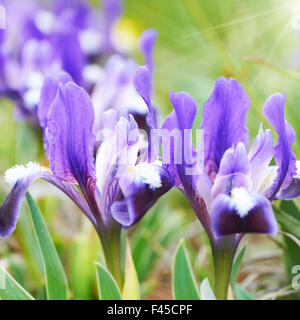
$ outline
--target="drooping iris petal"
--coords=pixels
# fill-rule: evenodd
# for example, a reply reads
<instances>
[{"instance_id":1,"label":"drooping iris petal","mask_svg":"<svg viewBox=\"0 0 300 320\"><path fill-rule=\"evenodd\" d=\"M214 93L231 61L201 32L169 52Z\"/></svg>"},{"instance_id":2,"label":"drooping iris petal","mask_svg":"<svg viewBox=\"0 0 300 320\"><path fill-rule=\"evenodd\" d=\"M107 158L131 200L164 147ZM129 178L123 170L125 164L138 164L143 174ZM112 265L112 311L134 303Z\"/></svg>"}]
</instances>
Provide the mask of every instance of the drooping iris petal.
<instances>
[{"instance_id":1,"label":"drooping iris petal","mask_svg":"<svg viewBox=\"0 0 300 320\"><path fill-rule=\"evenodd\" d=\"M277 226L273 211L269 200L261 194L255 193L249 193L243 188L238 188L233 190L231 197L225 194L219 194L212 204L211 215L211 223L212 229L216 237L220 237L234 234L247 233L260 233L275 234L277 231Z\"/></svg>"},{"instance_id":2,"label":"drooping iris petal","mask_svg":"<svg viewBox=\"0 0 300 320\"><path fill-rule=\"evenodd\" d=\"M230 195L233 188L245 187L248 191L251 187L251 168L247 153L245 147L243 143L238 143L236 147L228 149L224 154L222 158L217 176L216 176L212 190L212 198L216 198L220 194L225 194Z\"/></svg>"},{"instance_id":3,"label":"drooping iris petal","mask_svg":"<svg viewBox=\"0 0 300 320\"><path fill-rule=\"evenodd\" d=\"M84 195L87 200L93 199L95 190L96 178L94 159L93 154L95 141L95 137L93 133L94 113L93 107L89 97L85 90L71 82L64 85L60 83L57 95L50 108L48 113L46 133L46 138L49 145L50 168L54 175L61 180L79 184Z\"/></svg>"},{"instance_id":4,"label":"drooping iris petal","mask_svg":"<svg viewBox=\"0 0 300 320\"><path fill-rule=\"evenodd\" d=\"M130 227L141 219L144 215L155 203L160 197L172 188L174 183L173 178L168 172L159 165L146 163L140 163L132 171L121 176L119 183L124 199L116 202L112 205L111 210L112 215L122 226L126 228Z\"/></svg>"},{"instance_id":5,"label":"drooping iris petal","mask_svg":"<svg viewBox=\"0 0 300 320\"><path fill-rule=\"evenodd\" d=\"M226 79L222 77L217 80L212 94L208 100L204 105L203 110L203 121L201 127L204 131L204 145L205 165L206 171L213 179L217 172L223 155L227 149L237 145L238 141L243 143L247 149L248 139L248 131L246 127L246 114L250 104L250 101L246 93L239 83L233 79Z\"/></svg>"},{"instance_id":6,"label":"drooping iris petal","mask_svg":"<svg viewBox=\"0 0 300 320\"><path fill-rule=\"evenodd\" d=\"M252 186L252 190L256 192L258 191L266 176L268 169L269 164L273 157L274 151L272 135L270 130L263 131L262 127L260 127L259 132L254 141L252 145L248 155L251 165L251 177L253 185Z\"/></svg>"},{"instance_id":7,"label":"drooping iris petal","mask_svg":"<svg viewBox=\"0 0 300 320\"><path fill-rule=\"evenodd\" d=\"M30 163L25 166L16 166L10 169L6 172L5 179L13 188L0 208L0 237L8 237L15 229L22 201L31 183L40 178L54 185L60 189L77 204L77 205L87 216L94 225L95 223L95 219L86 202L76 187L71 184L68 184L61 181L54 176L47 170L34 163Z\"/></svg>"},{"instance_id":8,"label":"drooping iris petal","mask_svg":"<svg viewBox=\"0 0 300 320\"><path fill-rule=\"evenodd\" d=\"M145 60L145 64L149 66L151 71L153 71L153 64L154 66L153 57L153 51L157 36L157 31L153 29L149 29L147 30L142 33L139 43L139 47L144 56Z\"/></svg>"},{"instance_id":9,"label":"drooping iris petal","mask_svg":"<svg viewBox=\"0 0 300 320\"><path fill-rule=\"evenodd\" d=\"M297 173L296 164L296 158L292 150L292 145L295 140L295 133L293 129L284 118L285 94L281 94L277 93L268 98L264 106L263 111L264 115L270 123L275 129L278 135L278 141L275 147L275 160L277 167L278 165L277 175L272 185L267 192L267 196L273 200L280 189L285 189L289 186L293 179L293 176Z\"/></svg>"}]
</instances>

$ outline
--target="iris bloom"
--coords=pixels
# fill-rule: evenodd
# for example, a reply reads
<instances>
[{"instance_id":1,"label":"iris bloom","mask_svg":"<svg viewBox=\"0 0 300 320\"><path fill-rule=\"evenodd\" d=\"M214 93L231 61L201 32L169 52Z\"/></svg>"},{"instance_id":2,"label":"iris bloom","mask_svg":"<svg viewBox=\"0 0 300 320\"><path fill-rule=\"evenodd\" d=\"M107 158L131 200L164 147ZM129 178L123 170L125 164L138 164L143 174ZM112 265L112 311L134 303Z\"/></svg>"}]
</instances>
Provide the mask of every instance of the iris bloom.
<instances>
[{"instance_id":1,"label":"iris bloom","mask_svg":"<svg viewBox=\"0 0 300 320\"><path fill-rule=\"evenodd\" d=\"M197 106L193 98L186 93L182 92L177 93L171 92L170 97L174 110L165 121L163 128L171 131L175 129L180 130L182 134L182 162L176 161L176 153L172 162L164 165L173 173L178 185L189 200L195 212L210 238L215 262L216 290L217 297L221 299L226 298L232 260L239 242L245 233L258 233L275 234L278 230L271 203L274 199L291 199L300 195L299 176L297 172L296 159L292 150L292 145L295 140L295 132L284 118L285 95L277 93L269 97L263 108L263 112L267 120L274 128L278 136L277 144L274 148L270 129L264 131L262 125L252 145L248 150L248 130L246 126L246 116L250 103L248 96L238 82L233 79L226 79L222 77L217 80L213 91L208 101L204 104L201 129L203 130L203 149L202 154L203 164L191 159L195 152L191 143L184 135L184 131L192 129L197 110ZM274 156L276 165L270 164ZM192 175L186 172L192 169ZM183 154L189 154L190 158Z\"/></svg>"},{"instance_id":2,"label":"iris bloom","mask_svg":"<svg viewBox=\"0 0 300 320\"><path fill-rule=\"evenodd\" d=\"M55 76L60 69L68 72L76 83L88 90L95 84L102 72L101 68L95 60L106 54L110 54L115 51L111 40L113 27L122 13L122 0L107 0L103 1L102 15L91 7L87 0L63 1L54 1L48 6L37 1L29 1L23 2L10 0L4 2L7 19L7 29L0 31L0 96L9 98L16 104L20 116L29 120L30 124L37 125L36 117L37 107L44 78L48 76Z\"/></svg>"},{"instance_id":3,"label":"iris bloom","mask_svg":"<svg viewBox=\"0 0 300 320\"><path fill-rule=\"evenodd\" d=\"M40 115L43 120L46 155L50 163L50 169L44 168L35 163L30 163L25 166L17 166L8 170L6 174L6 180L11 185L12 190L0 208L0 237L6 237L12 233L15 228L22 200L30 184L37 179L42 179L53 184L67 194L90 220L96 229L101 240L107 264L117 281L121 285L120 258L120 230L122 226L128 228L138 221L155 202L161 196L173 186L173 177L158 163L150 163L143 161L139 158L140 138L137 124L132 116L119 118L115 110L109 110L104 113L105 120L101 143L97 142L93 131L94 121L94 109L89 96L86 91L72 82L67 74L62 73L57 82L58 89L53 102L44 106L44 112ZM53 92L48 91L43 94L53 97ZM55 89L55 82L51 88Z\"/></svg>"}]
</instances>

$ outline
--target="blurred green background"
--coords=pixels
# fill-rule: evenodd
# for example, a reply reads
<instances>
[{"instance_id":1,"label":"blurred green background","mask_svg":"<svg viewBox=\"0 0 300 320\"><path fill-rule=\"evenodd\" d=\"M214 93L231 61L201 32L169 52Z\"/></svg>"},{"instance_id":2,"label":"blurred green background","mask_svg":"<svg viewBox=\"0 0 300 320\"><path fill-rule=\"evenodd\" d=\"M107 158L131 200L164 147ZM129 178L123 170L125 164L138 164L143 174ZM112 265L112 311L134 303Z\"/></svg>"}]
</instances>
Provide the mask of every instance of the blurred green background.
<instances>
[{"instance_id":1,"label":"blurred green background","mask_svg":"<svg viewBox=\"0 0 300 320\"><path fill-rule=\"evenodd\" d=\"M262 115L263 104L270 94L277 92L287 93L286 117L300 137L300 11L296 1L264 0L248 0L244 1L228 0L125 0L125 13L119 25L136 37L146 28L155 28L158 32L158 40L155 52L155 101L164 118L172 109L167 95L169 91L188 91L196 100L199 107L197 122L200 127L202 105L211 93L216 78L220 76L233 77L239 81L251 98L251 108L248 114L248 125L252 142L262 121L265 128L269 126ZM143 298L171 298L170 275L173 251L179 239L183 237L189 239L192 261L199 280L205 275L211 276L210 255L205 236L189 205L179 191L174 190L162 199L130 234L134 259L142 284ZM93 261L99 259L100 246L94 230L73 204L47 185L38 182L32 186L31 191L46 219L71 282L71 298L96 298L96 281ZM39 298L44 297L42 266L36 245L25 204L15 235L7 240L0 240L0 256L16 279ZM0 101L0 187L2 201L9 190L2 177L6 169L16 164L23 164L33 160L45 163L40 145L40 138L24 123L15 123L13 105L6 101ZM275 243L265 236L250 236L250 244L240 279L248 290L261 297L285 284L284 271L278 248ZM300 159L300 138L293 144L296 155ZM142 63L142 58L136 49L135 57Z\"/></svg>"}]
</instances>

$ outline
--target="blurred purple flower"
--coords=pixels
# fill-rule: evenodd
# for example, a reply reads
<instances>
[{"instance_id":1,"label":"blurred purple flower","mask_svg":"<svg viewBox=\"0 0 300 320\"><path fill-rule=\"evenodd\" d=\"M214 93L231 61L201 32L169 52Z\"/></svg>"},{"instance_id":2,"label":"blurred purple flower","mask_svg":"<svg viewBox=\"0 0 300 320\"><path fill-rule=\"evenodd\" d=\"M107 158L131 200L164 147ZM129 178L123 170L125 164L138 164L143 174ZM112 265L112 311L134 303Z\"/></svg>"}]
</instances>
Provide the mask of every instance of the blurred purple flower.
<instances>
[{"instance_id":1,"label":"blurred purple flower","mask_svg":"<svg viewBox=\"0 0 300 320\"><path fill-rule=\"evenodd\" d=\"M7 13L7 30L1 30L0 45L0 95L9 98L17 105L20 117L26 117L32 124L37 125L36 113L40 94L44 78L50 76L55 77L59 70L63 70L69 73L75 82L89 91L100 77L102 72L97 60L105 54L110 54L116 51L111 41L112 29L122 12L122 0L104 0L102 13L92 8L87 0L65 1L55 1L48 5L39 1L31 1L23 2L10 0L4 3Z\"/></svg>"}]
</instances>

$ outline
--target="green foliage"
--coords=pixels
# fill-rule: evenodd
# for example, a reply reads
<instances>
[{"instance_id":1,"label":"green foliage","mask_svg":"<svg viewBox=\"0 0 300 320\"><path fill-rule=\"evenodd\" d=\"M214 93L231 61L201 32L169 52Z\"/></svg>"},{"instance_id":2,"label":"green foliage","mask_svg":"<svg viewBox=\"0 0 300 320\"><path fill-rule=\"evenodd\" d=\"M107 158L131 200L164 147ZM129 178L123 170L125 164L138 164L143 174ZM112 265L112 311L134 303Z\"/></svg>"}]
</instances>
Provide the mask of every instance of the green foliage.
<instances>
[{"instance_id":1,"label":"green foliage","mask_svg":"<svg viewBox=\"0 0 300 320\"><path fill-rule=\"evenodd\" d=\"M32 219L35 232L39 246L41 255L43 260L46 282L46 287L47 299L52 300L66 300L67 296L68 286L66 276L61 262L54 245L46 225L33 199L29 193L27 193L26 197L31 214Z\"/></svg>"},{"instance_id":2,"label":"green foliage","mask_svg":"<svg viewBox=\"0 0 300 320\"><path fill-rule=\"evenodd\" d=\"M102 300L121 300L122 296L119 288L115 280L109 271L101 263L95 262L96 271L97 279L97 284L99 299Z\"/></svg>"},{"instance_id":3,"label":"green foliage","mask_svg":"<svg viewBox=\"0 0 300 320\"><path fill-rule=\"evenodd\" d=\"M0 299L5 300L35 300L7 271L5 271L3 267L0 267Z\"/></svg>"},{"instance_id":4,"label":"green foliage","mask_svg":"<svg viewBox=\"0 0 300 320\"><path fill-rule=\"evenodd\" d=\"M200 300L200 297L198 287L195 278L188 255L185 246L183 239L179 243L175 252L173 263L172 276L173 296L175 300Z\"/></svg>"}]
</instances>

